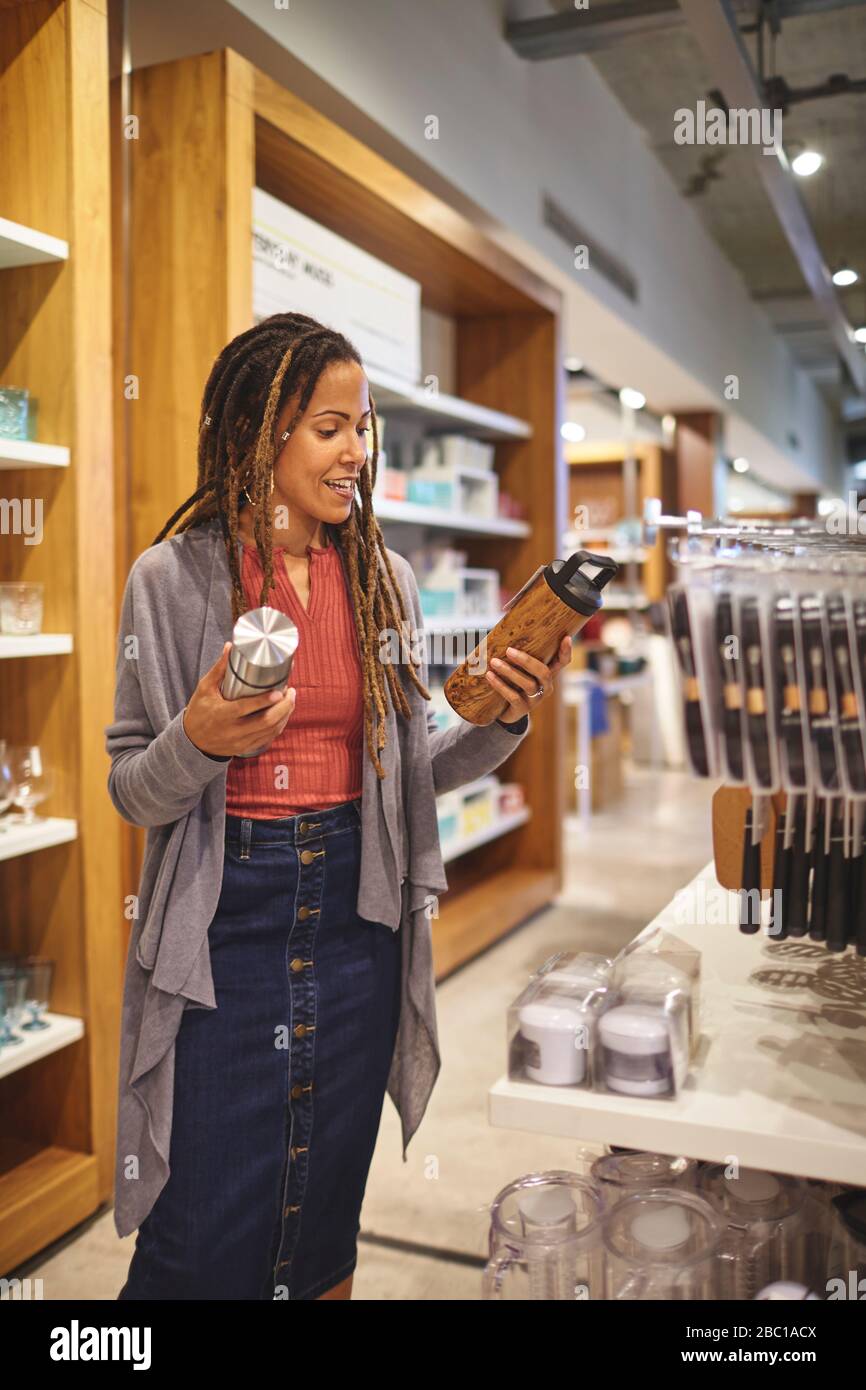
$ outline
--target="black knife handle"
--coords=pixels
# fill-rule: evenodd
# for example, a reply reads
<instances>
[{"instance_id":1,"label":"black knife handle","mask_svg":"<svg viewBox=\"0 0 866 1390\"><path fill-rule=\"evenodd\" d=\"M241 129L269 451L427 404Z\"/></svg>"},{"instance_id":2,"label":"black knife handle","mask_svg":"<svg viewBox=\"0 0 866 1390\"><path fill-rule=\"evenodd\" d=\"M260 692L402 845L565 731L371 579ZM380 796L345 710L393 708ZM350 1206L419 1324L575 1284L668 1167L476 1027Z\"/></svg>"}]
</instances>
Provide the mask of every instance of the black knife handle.
<instances>
[{"instance_id":1,"label":"black knife handle","mask_svg":"<svg viewBox=\"0 0 866 1390\"><path fill-rule=\"evenodd\" d=\"M824 847L824 814L823 803L818 802L816 808L813 856L814 869L809 916L809 939L819 942L826 940L826 925L828 874L829 863Z\"/></svg>"},{"instance_id":2,"label":"black knife handle","mask_svg":"<svg viewBox=\"0 0 866 1390\"><path fill-rule=\"evenodd\" d=\"M775 941L783 940L789 935L787 922L788 912L788 898L792 857L791 848L785 849L785 828L787 821L787 813L779 813L777 820L775 843L773 883L769 919L770 930L767 934Z\"/></svg>"},{"instance_id":3,"label":"black knife handle","mask_svg":"<svg viewBox=\"0 0 866 1390\"><path fill-rule=\"evenodd\" d=\"M846 937L846 943L856 947L857 943L861 904L862 880L862 853L846 861L847 873L847 899L846 920L847 924Z\"/></svg>"},{"instance_id":4,"label":"black knife handle","mask_svg":"<svg viewBox=\"0 0 866 1390\"><path fill-rule=\"evenodd\" d=\"M858 867L860 882L856 942L857 955L866 957L866 847L863 852L854 862Z\"/></svg>"},{"instance_id":5,"label":"black knife handle","mask_svg":"<svg viewBox=\"0 0 866 1390\"><path fill-rule=\"evenodd\" d=\"M842 833L832 835L830 848L827 895L826 936L826 946L829 951L838 952L845 951L847 944L848 920L848 883L847 879L848 863L844 856L844 838Z\"/></svg>"},{"instance_id":6,"label":"black knife handle","mask_svg":"<svg viewBox=\"0 0 866 1390\"><path fill-rule=\"evenodd\" d=\"M760 929L761 924L760 905L761 874L760 842L752 845L752 830L753 812L749 809L746 813L743 845L741 887L739 893L739 930L746 934L756 934Z\"/></svg>"},{"instance_id":7,"label":"black knife handle","mask_svg":"<svg viewBox=\"0 0 866 1390\"><path fill-rule=\"evenodd\" d=\"M800 806L797 810L788 881L786 919L787 933L790 937L801 938L806 936L808 929L809 882L813 856L811 851L807 851L805 836L805 808Z\"/></svg>"}]
</instances>

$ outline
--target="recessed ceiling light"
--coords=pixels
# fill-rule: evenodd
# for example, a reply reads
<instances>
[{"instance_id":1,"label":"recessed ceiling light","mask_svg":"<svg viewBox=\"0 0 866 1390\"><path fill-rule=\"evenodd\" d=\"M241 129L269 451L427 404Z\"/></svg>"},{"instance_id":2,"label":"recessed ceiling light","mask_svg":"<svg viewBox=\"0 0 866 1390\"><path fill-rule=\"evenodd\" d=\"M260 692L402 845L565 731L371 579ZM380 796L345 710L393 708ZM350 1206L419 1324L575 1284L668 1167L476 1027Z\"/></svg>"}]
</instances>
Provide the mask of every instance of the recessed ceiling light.
<instances>
[{"instance_id":1,"label":"recessed ceiling light","mask_svg":"<svg viewBox=\"0 0 866 1390\"><path fill-rule=\"evenodd\" d=\"M859 343L866 344L866 326L861 326L854 330L854 339Z\"/></svg>"},{"instance_id":2,"label":"recessed ceiling light","mask_svg":"<svg viewBox=\"0 0 866 1390\"><path fill-rule=\"evenodd\" d=\"M806 149L797 154L791 163L791 167L795 174L801 177L809 177L824 165L824 157L816 151Z\"/></svg>"},{"instance_id":3,"label":"recessed ceiling light","mask_svg":"<svg viewBox=\"0 0 866 1390\"><path fill-rule=\"evenodd\" d=\"M636 410L643 408L646 403L646 397L637 389L626 386L619 391L619 399L622 405L628 408Z\"/></svg>"},{"instance_id":4,"label":"recessed ceiling light","mask_svg":"<svg viewBox=\"0 0 866 1390\"><path fill-rule=\"evenodd\" d=\"M586 431L584 427L575 421L566 421L561 426L561 437L568 442L575 443L581 442L586 436Z\"/></svg>"},{"instance_id":5,"label":"recessed ceiling light","mask_svg":"<svg viewBox=\"0 0 866 1390\"><path fill-rule=\"evenodd\" d=\"M858 273L851 268L843 266L835 271L832 276L833 283L838 287L847 287L857 282L859 278Z\"/></svg>"},{"instance_id":6,"label":"recessed ceiling light","mask_svg":"<svg viewBox=\"0 0 866 1390\"><path fill-rule=\"evenodd\" d=\"M733 460L732 468L739 473L746 473L749 469L750 465L747 459L743 457L738 457Z\"/></svg>"},{"instance_id":7,"label":"recessed ceiling light","mask_svg":"<svg viewBox=\"0 0 866 1390\"><path fill-rule=\"evenodd\" d=\"M579 357L572 355L564 357L564 366L566 371L576 373L581 371L584 365L582 361Z\"/></svg>"}]
</instances>

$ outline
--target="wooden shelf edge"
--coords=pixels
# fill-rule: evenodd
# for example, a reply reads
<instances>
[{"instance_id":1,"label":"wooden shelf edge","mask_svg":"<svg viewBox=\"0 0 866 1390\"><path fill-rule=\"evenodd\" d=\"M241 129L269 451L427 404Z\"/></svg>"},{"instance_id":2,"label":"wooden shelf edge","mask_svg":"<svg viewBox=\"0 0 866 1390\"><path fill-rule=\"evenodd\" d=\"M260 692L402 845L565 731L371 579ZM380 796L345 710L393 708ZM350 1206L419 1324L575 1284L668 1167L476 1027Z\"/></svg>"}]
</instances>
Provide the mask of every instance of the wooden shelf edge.
<instances>
[{"instance_id":1,"label":"wooden shelf edge","mask_svg":"<svg viewBox=\"0 0 866 1390\"><path fill-rule=\"evenodd\" d=\"M100 1204L98 1185L98 1161L96 1156L51 1146L40 1148L35 1146L15 1164L0 1174L0 1271L7 1273L58 1239L94 1212Z\"/></svg>"},{"instance_id":2,"label":"wooden shelf edge","mask_svg":"<svg viewBox=\"0 0 866 1390\"><path fill-rule=\"evenodd\" d=\"M552 902L557 890L554 872L548 869L510 868L487 878L450 900L446 897L441 905L439 918L433 920L433 950L435 975L438 982L501 938L535 912Z\"/></svg>"}]
</instances>

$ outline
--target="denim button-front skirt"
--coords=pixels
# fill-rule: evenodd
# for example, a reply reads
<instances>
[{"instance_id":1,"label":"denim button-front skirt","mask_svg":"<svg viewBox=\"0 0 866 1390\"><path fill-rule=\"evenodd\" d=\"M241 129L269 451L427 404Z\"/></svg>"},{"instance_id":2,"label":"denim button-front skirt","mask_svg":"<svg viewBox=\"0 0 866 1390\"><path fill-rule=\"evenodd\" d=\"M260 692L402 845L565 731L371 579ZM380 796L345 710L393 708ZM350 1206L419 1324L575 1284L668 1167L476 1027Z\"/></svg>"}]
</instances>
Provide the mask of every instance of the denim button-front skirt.
<instances>
[{"instance_id":1,"label":"denim button-front skirt","mask_svg":"<svg viewBox=\"0 0 866 1390\"><path fill-rule=\"evenodd\" d=\"M227 815L222 893L207 935L217 1009L186 1008L176 1040L169 1178L141 1226L121 1299L315 1299L355 1270L362 1203L399 1023L401 932L356 915L361 846L360 801L351 802L274 821Z\"/></svg>"}]
</instances>

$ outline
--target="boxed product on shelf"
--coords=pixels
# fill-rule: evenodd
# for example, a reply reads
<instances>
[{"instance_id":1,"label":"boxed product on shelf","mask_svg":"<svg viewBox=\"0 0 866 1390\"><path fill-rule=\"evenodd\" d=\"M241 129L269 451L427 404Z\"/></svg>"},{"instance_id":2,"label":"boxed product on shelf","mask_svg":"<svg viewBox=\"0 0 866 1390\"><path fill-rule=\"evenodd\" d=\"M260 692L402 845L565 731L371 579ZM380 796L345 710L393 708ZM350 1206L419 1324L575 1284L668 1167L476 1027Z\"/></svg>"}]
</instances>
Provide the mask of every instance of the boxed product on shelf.
<instances>
[{"instance_id":1,"label":"boxed product on shelf","mask_svg":"<svg viewBox=\"0 0 866 1390\"><path fill-rule=\"evenodd\" d=\"M480 780L467 788L462 788L462 803L460 811L460 835L467 837L490 827L497 817L499 781L492 776Z\"/></svg>"},{"instance_id":2,"label":"boxed product on shelf","mask_svg":"<svg viewBox=\"0 0 866 1390\"><path fill-rule=\"evenodd\" d=\"M387 467L383 471L381 493L383 497L393 500L407 500L407 494L408 476L403 470ZM379 476L377 472L377 485L379 482Z\"/></svg>"},{"instance_id":3,"label":"boxed product on shelf","mask_svg":"<svg viewBox=\"0 0 866 1390\"><path fill-rule=\"evenodd\" d=\"M420 584L424 584L430 587L453 587L454 582L453 575L460 569L466 566L468 559L468 552L454 547L445 542L439 541L419 546L408 553L408 558Z\"/></svg>"},{"instance_id":4,"label":"boxed product on shelf","mask_svg":"<svg viewBox=\"0 0 866 1390\"><path fill-rule=\"evenodd\" d=\"M511 495L500 490L498 496L498 514L502 519L526 520L527 515L526 506Z\"/></svg>"},{"instance_id":5,"label":"boxed product on shelf","mask_svg":"<svg viewBox=\"0 0 866 1390\"><path fill-rule=\"evenodd\" d=\"M618 1002L599 1020L600 1064L596 1076L597 1090L643 1098L673 1098L681 1092L687 1077L691 1052L690 1039L690 981L686 974L660 957L632 953L615 959L612 975L612 987Z\"/></svg>"},{"instance_id":6,"label":"boxed product on shelf","mask_svg":"<svg viewBox=\"0 0 866 1390\"><path fill-rule=\"evenodd\" d=\"M455 480L457 491L457 504L461 512L471 515L491 519L498 515L498 476L493 472L486 473L480 469L460 469L455 471Z\"/></svg>"},{"instance_id":7,"label":"boxed product on shelf","mask_svg":"<svg viewBox=\"0 0 866 1390\"><path fill-rule=\"evenodd\" d=\"M420 505L448 509L453 509L455 491L453 483L448 480L437 480L425 477L419 477L412 474L408 476L407 491L407 500Z\"/></svg>"},{"instance_id":8,"label":"boxed product on shelf","mask_svg":"<svg viewBox=\"0 0 866 1390\"><path fill-rule=\"evenodd\" d=\"M623 960L630 956L636 959L648 957L664 960L684 973L690 982L689 1011L690 1057L694 1057L700 1040L701 952L668 931L658 928L650 932L641 934L620 953L616 960Z\"/></svg>"},{"instance_id":9,"label":"boxed product on shelf","mask_svg":"<svg viewBox=\"0 0 866 1390\"><path fill-rule=\"evenodd\" d=\"M458 611L458 597L456 589L440 588L423 585L419 585L419 596L422 613L425 617L456 616Z\"/></svg>"},{"instance_id":10,"label":"boxed product on shelf","mask_svg":"<svg viewBox=\"0 0 866 1390\"><path fill-rule=\"evenodd\" d=\"M611 961L586 953L560 953L541 966L507 1011L507 1040L508 1074L510 1079L557 1086L590 1087L599 1061L597 1053L600 1020L613 1001L611 990Z\"/></svg>"},{"instance_id":11,"label":"boxed product on shelf","mask_svg":"<svg viewBox=\"0 0 866 1390\"><path fill-rule=\"evenodd\" d=\"M525 802L525 790L521 783L504 783L500 785L498 795L498 813L503 816L513 814L523 809Z\"/></svg>"},{"instance_id":12,"label":"boxed product on shelf","mask_svg":"<svg viewBox=\"0 0 866 1390\"><path fill-rule=\"evenodd\" d=\"M462 805L462 796L459 789L437 797L436 805L437 809L437 817L440 839L444 842L455 838L459 832L460 813Z\"/></svg>"},{"instance_id":13,"label":"boxed product on shelf","mask_svg":"<svg viewBox=\"0 0 866 1390\"><path fill-rule=\"evenodd\" d=\"M563 950L555 953L549 957L531 974L530 980L555 973L584 981L594 982L608 987L614 963L613 959L596 953L567 951Z\"/></svg>"},{"instance_id":14,"label":"boxed product on shelf","mask_svg":"<svg viewBox=\"0 0 866 1390\"><path fill-rule=\"evenodd\" d=\"M405 500L407 494L408 472L397 465L400 457L392 460L385 450L380 449L377 460L376 482L372 492L374 502L387 498L393 500Z\"/></svg>"},{"instance_id":15,"label":"boxed product on shelf","mask_svg":"<svg viewBox=\"0 0 866 1390\"><path fill-rule=\"evenodd\" d=\"M462 618L480 618L488 621L496 615L499 590L499 576L497 571L462 567L453 568L444 562L434 569L419 575L419 589L422 611L427 617L450 616Z\"/></svg>"},{"instance_id":16,"label":"boxed product on shelf","mask_svg":"<svg viewBox=\"0 0 866 1390\"><path fill-rule=\"evenodd\" d=\"M430 436L422 441L419 458L419 467L426 468L482 470L492 472L494 467L495 448L493 444L463 435L452 433Z\"/></svg>"},{"instance_id":17,"label":"boxed product on shelf","mask_svg":"<svg viewBox=\"0 0 866 1390\"><path fill-rule=\"evenodd\" d=\"M498 477L494 471L462 464L443 463L426 449L420 464L411 474L412 483L433 483L437 489L450 489L451 505L463 513L492 519L498 515Z\"/></svg>"},{"instance_id":18,"label":"boxed product on shelf","mask_svg":"<svg viewBox=\"0 0 866 1390\"><path fill-rule=\"evenodd\" d=\"M499 573L494 569L468 568L464 567L456 571L456 579L458 594L458 603L457 610L461 617L475 617L490 618L498 613L499 584Z\"/></svg>"}]
</instances>

